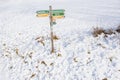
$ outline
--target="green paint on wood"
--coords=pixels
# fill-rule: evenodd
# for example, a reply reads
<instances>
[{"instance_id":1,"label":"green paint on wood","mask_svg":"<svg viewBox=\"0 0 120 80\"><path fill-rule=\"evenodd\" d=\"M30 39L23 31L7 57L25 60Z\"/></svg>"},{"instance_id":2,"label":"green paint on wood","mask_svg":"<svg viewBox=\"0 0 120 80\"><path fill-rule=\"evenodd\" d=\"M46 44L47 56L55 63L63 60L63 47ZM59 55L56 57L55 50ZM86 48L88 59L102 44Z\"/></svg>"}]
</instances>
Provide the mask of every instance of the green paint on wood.
<instances>
[{"instance_id":1,"label":"green paint on wood","mask_svg":"<svg viewBox=\"0 0 120 80\"><path fill-rule=\"evenodd\" d=\"M53 16L64 16L64 13L52 13Z\"/></svg>"},{"instance_id":2,"label":"green paint on wood","mask_svg":"<svg viewBox=\"0 0 120 80\"><path fill-rule=\"evenodd\" d=\"M49 10L41 10L39 11L35 12L38 14L49 14Z\"/></svg>"},{"instance_id":3,"label":"green paint on wood","mask_svg":"<svg viewBox=\"0 0 120 80\"><path fill-rule=\"evenodd\" d=\"M59 15L64 15L65 10L63 9L58 9L56 10L52 10L52 15L55 16L59 16L57 15L61 16ZM39 14L49 14L49 10L40 10L35 13Z\"/></svg>"}]
</instances>

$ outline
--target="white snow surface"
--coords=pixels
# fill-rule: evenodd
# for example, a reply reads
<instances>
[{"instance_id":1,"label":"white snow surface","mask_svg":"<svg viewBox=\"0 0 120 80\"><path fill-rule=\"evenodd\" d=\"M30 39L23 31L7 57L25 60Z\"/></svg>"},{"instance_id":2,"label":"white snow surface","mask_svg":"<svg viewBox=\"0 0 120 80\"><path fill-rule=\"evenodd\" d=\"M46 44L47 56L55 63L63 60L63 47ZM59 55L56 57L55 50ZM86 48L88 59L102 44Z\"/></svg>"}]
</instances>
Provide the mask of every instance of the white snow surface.
<instances>
[{"instance_id":1,"label":"white snow surface","mask_svg":"<svg viewBox=\"0 0 120 80\"><path fill-rule=\"evenodd\" d=\"M93 27L101 27L105 29L111 28L114 29L120 24L120 0L0 0L0 80L102 80L107 78L107 80L120 80L120 33L116 33L108 36L109 37L104 37L104 34L94 38L92 34L91 34ZM53 26L54 30L54 34L60 39L55 40L55 53L51 54L50 51L51 50L50 35L49 18L40 18L36 17L36 11L39 10L49 9L49 5L52 5L53 9L65 9L65 19L56 20L57 24ZM43 41L43 43L38 41Z\"/></svg>"}]
</instances>

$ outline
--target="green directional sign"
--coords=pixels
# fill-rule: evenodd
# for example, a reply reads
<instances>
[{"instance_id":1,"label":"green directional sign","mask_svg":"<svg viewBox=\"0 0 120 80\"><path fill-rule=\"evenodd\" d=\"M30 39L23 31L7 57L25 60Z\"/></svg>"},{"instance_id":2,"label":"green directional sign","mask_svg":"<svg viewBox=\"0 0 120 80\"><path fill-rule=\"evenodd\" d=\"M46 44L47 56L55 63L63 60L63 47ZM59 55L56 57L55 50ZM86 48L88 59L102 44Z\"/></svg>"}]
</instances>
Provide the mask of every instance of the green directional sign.
<instances>
[{"instance_id":1,"label":"green directional sign","mask_svg":"<svg viewBox=\"0 0 120 80\"><path fill-rule=\"evenodd\" d=\"M49 14L49 10L41 10L39 11L35 12L38 14Z\"/></svg>"},{"instance_id":2,"label":"green directional sign","mask_svg":"<svg viewBox=\"0 0 120 80\"><path fill-rule=\"evenodd\" d=\"M64 12L54 12L53 11L52 16L64 16Z\"/></svg>"},{"instance_id":3,"label":"green directional sign","mask_svg":"<svg viewBox=\"0 0 120 80\"><path fill-rule=\"evenodd\" d=\"M57 10L52 10L53 13L64 13L66 11L63 9L55 9Z\"/></svg>"},{"instance_id":4,"label":"green directional sign","mask_svg":"<svg viewBox=\"0 0 120 80\"><path fill-rule=\"evenodd\" d=\"M50 7L49 5L49 10L40 10L35 12L37 13L36 16L39 17L49 17L50 21L50 28L51 42L51 53L54 53L55 52L54 45L54 40L53 29L53 25L56 25L56 19L61 19L65 18L64 14L65 16L65 10L63 9L57 9L53 10L51 5Z\"/></svg>"},{"instance_id":5,"label":"green directional sign","mask_svg":"<svg viewBox=\"0 0 120 80\"><path fill-rule=\"evenodd\" d=\"M53 10L52 13L53 16L64 16L64 14L65 10L63 9L59 9L57 10Z\"/></svg>"},{"instance_id":6,"label":"green directional sign","mask_svg":"<svg viewBox=\"0 0 120 80\"><path fill-rule=\"evenodd\" d=\"M64 14L65 10L63 9L58 9L56 10L52 10L52 16L64 16ZM45 15L49 14L50 11L48 10L42 10L35 12L39 15L40 15L47 14Z\"/></svg>"}]
</instances>

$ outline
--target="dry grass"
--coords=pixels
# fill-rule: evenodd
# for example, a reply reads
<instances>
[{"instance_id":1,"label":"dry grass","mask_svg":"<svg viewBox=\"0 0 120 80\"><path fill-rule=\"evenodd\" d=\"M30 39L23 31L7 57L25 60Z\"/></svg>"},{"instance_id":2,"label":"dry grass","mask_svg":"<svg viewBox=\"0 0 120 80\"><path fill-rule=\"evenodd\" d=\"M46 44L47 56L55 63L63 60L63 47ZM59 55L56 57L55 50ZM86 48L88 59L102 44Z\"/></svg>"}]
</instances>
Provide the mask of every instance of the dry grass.
<instances>
[{"instance_id":1,"label":"dry grass","mask_svg":"<svg viewBox=\"0 0 120 80\"><path fill-rule=\"evenodd\" d=\"M107 78L103 78L105 79L101 79L104 80L109 80Z\"/></svg>"},{"instance_id":2,"label":"dry grass","mask_svg":"<svg viewBox=\"0 0 120 80\"><path fill-rule=\"evenodd\" d=\"M44 46L45 46L44 39L44 37L42 36L38 37L35 39L38 43L40 43Z\"/></svg>"},{"instance_id":3,"label":"dry grass","mask_svg":"<svg viewBox=\"0 0 120 80\"><path fill-rule=\"evenodd\" d=\"M47 65L45 61L41 61L41 64L44 64L46 67Z\"/></svg>"},{"instance_id":4,"label":"dry grass","mask_svg":"<svg viewBox=\"0 0 120 80\"><path fill-rule=\"evenodd\" d=\"M116 32L120 33L120 25L119 25L116 30Z\"/></svg>"},{"instance_id":5,"label":"dry grass","mask_svg":"<svg viewBox=\"0 0 120 80\"><path fill-rule=\"evenodd\" d=\"M55 34L53 37L53 40L59 40L59 39Z\"/></svg>"},{"instance_id":6,"label":"dry grass","mask_svg":"<svg viewBox=\"0 0 120 80\"><path fill-rule=\"evenodd\" d=\"M118 26L118 28L116 30L112 29L108 29L106 30L102 28L99 27L93 28L92 34L94 37L98 37L99 35L104 34L105 36L103 37L107 37L109 35L115 34L115 32L116 32L120 33L120 26Z\"/></svg>"},{"instance_id":7,"label":"dry grass","mask_svg":"<svg viewBox=\"0 0 120 80\"><path fill-rule=\"evenodd\" d=\"M92 33L94 37L98 37L98 35L102 35L100 34L105 33L105 30L103 28L95 27L97 28L93 28L93 32Z\"/></svg>"}]
</instances>

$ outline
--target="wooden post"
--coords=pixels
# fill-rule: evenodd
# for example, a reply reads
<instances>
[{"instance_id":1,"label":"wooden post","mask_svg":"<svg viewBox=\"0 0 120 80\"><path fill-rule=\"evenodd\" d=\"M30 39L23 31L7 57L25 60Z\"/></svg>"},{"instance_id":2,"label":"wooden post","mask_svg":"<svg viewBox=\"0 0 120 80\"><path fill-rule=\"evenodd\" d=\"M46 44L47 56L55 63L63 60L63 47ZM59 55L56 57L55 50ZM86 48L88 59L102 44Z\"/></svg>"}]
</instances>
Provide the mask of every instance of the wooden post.
<instances>
[{"instance_id":1,"label":"wooden post","mask_svg":"<svg viewBox=\"0 0 120 80\"><path fill-rule=\"evenodd\" d=\"M49 11L50 17L49 15L50 21L50 28L51 40L51 53L54 53L54 47L53 34L53 23L52 10L52 6L49 6L49 9L50 13Z\"/></svg>"}]
</instances>

